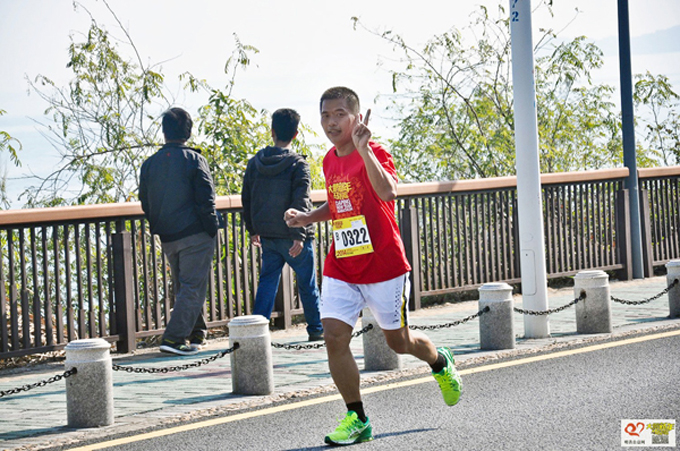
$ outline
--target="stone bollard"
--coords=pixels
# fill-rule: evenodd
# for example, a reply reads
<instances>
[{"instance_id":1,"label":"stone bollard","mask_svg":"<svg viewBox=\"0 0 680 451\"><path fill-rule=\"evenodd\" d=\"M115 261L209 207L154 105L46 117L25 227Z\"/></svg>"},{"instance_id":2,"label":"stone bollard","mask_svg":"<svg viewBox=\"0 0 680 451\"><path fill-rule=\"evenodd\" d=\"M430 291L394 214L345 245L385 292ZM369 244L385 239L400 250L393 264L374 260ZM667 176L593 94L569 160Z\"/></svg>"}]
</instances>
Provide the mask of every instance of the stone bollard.
<instances>
[{"instance_id":1,"label":"stone bollard","mask_svg":"<svg viewBox=\"0 0 680 451\"><path fill-rule=\"evenodd\" d=\"M574 295L576 299L584 292L587 298L578 302L575 307L576 312L577 334L612 333L612 322L610 288L608 275L604 271L598 270L590 270L577 273L574 280Z\"/></svg>"},{"instance_id":2,"label":"stone bollard","mask_svg":"<svg viewBox=\"0 0 680 451\"><path fill-rule=\"evenodd\" d=\"M239 343L239 348L230 354L232 377L232 390L234 394L249 395L265 395L270 394L274 391L273 374L273 366L271 346L271 339L269 331L269 320L260 315L248 315L236 317L228 323L230 346L233 347L235 343Z\"/></svg>"},{"instance_id":3,"label":"stone bollard","mask_svg":"<svg viewBox=\"0 0 680 451\"><path fill-rule=\"evenodd\" d=\"M512 287L505 283L487 283L478 289L480 295L479 302L479 311L488 306L490 310L482 314L479 318L480 342L480 348L484 350L490 350L513 349L515 346L515 340L513 314L513 308Z\"/></svg>"},{"instance_id":4,"label":"stone bollard","mask_svg":"<svg viewBox=\"0 0 680 451\"><path fill-rule=\"evenodd\" d=\"M669 290L668 294L670 315L670 318L675 318L680 317L680 283ZM672 260L665 265L667 269L667 276L666 278L668 286L676 279L680 279L680 260Z\"/></svg>"},{"instance_id":5,"label":"stone bollard","mask_svg":"<svg viewBox=\"0 0 680 451\"><path fill-rule=\"evenodd\" d=\"M75 428L86 428L106 426L113 424L114 420L112 371L112 361L110 355L110 345L106 340L98 338L76 340L68 343L65 349L66 358L65 365L67 371L73 368L77 368L77 373L66 379L67 415L68 426Z\"/></svg>"},{"instance_id":6,"label":"stone bollard","mask_svg":"<svg viewBox=\"0 0 680 451\"><path fill-rule=\"evenodd\" d=\"M402 369L402 361L401 356L391 349L388 345L380 327L369 309L365 308L362 315L362 327L366 327L369 324L373 324L373 328L367 332L363 334L364 368L369 371Z\"/></svg>"}]
</instances>

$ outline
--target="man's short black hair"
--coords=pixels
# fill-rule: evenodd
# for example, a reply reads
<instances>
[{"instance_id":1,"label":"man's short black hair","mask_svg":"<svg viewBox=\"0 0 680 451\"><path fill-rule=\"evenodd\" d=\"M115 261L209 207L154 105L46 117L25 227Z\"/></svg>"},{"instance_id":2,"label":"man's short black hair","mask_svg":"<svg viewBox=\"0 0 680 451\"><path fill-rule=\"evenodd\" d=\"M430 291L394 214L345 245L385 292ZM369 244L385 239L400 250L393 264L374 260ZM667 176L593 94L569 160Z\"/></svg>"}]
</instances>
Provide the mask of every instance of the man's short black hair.
<instances>
[{"instance_id":1,"label":"man's short black hair","mask_svg":"<svg viewBox=\"0 0 680 451\"><path fill-rule=\"evenodd\" d=\"M190 138L193 124L192 120L188 112L181 108L177 107L173 107L165 112L162 117L162 130L165 137L166 141L180 141L185 142Z\"/></svg>"},{"instance_id":2,"label":"man's short black hair","mask_svg":"<svg viewBox=\"0 0 680 451\"><path fill-rule=\"evenodd\" d=\"M295 110L284 108L275 111L272 115L272 129L276 135L276 139L282 142L288 142L292 141L298 131L298 127L300 120L300 115Z\"/></svg>"},{"instance_id":3,"label":"man's short black hair","mask_svg":"<svg viewBox=\"0 0 680 451\"><path fill-rule=\"evenodd\" d=\"M360 110L360 103L358 95L352 90L346 87L335 87L327 89L322 95L320 102L320 111L324 101L327 100L341 99L345 99L349 108L351 112L355 114L359 114Z\"/></svg>"}]
</instances>

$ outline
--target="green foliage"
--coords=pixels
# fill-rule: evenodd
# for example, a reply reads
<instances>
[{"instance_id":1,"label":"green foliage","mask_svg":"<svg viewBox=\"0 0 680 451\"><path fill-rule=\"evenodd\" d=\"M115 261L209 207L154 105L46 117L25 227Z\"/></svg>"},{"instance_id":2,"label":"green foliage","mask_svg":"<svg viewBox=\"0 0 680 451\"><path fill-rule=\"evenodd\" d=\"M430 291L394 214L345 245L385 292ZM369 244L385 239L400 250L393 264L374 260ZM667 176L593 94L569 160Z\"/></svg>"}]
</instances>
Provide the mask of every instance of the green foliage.
<instances>
[{"instance_id":1,"label":"green foliage","mask_svg":"<svg viewBox=\"0 0 680 451\"><path fill-rule=\"evenodd\" d=\"M0 154L6 151L8 152L11 161L15 166L19 167L21 166L21 162L18 156L18 153L22 148L20 141L13 137L6 131L0 130ZM4 110L0 109L0 117L8 113Z\"/></svg>"},{"instance_id":2,"label":"green foliage","mask_svg":"<svg viewBox=\"0 0 680 451\"><path fill-rule=\"evenodd\" d=\"M127 43L136 56L136 62L124 58L106 30L92 18L90 27L82 42L73 38L68 51L69 60L67 66L75 76L66 87L59 87L48 77L39 74L31 84L31 89L48 103L45 113L52 119L51 123L43 124L48 138L62 157L54 172L40 180L40 184L25 191L30 206L116 202L129 200L136 191L138 169L146 156L159 144L157 116L160 109L168 106L169 102L163 91L164 76L152 67L145 67L131 40Z\"/></svg>"},{"instance_id":3,"label":"green foliage","mask_svg":"<svg viewBox=\"0 0 680 451\"><path fill-rule=\"evenodd\" d=\"M402 37L390 31L379 32L368 29L355 17L354 24L392 44L402 56L402 68L392 72L392 93L388 109L399 121L399 136L389 142L400 174L407 181L447 180L505 176L515 174L515 152L510 30L507 10L500 4L495 19L484 6L473 14L469 25L461 29L453 29L434 37L420 50L408 45ZM543 30L535 50L535 70L540 162L541 172L562 172L620 166L623 162L620 113L612 100L614 89L609 85L594 85L591 74L603 65L602 51L583 36L561 43L552 30ZM642 167L663 163L670 164L671 158L679 156L677 98L665 77L640 77L636 86L638 105L647 107L651 112L646 134L639 146L638 165ZM543 2L539 7L551 7L550 2Z\"/></svg>"},{"instance_id":4,"label":"green foliage","mask_svg":"<svg viewBox=\"0 0 680 451\"><path fill-rule=\"evenodd\" d=\"M662 75L656 76L648 73L636 75L636 82L634 86L634 100L640 123L644 126L644 134L640 137L644 147L643 151L654 160L660 162L664 165L675 165L680 164L680 117L678 110L680 97L672 88L667 77Z\"/></svg>"},{"instance_id":5,"label":"green foliage","mask_svg":"<svg viewBox=\"0 0 680 451\"><path fill-rule=\"evenodd\" d=\"M0 130L0 155L7 150L11 162L17 167L21 167L21 162L18 156L18 151L20 151L22 147L20 141L12 137L7 131ZM6 182L7 184L6 168L2 167L5 165L0 165L1 172L0 175L0 204L4 208L9 208L10 204L10 201L7 196L7 189ZM0 109L0 116L5 115L7 111Z\"/></svg>"},{"instance_id":6,"label":"green foliage","mask_svg":"<svg viewBox=\"0 0 680 451\"><path fill-rule=\"evenodd\" d=\"M46 113L52 121L44 124L45 134L62 158L54 171L24 192L29 206L52 206L68 204L107 203L136 199L139 169L143 161L163 143L159 120L160 114L174 104L160 67L144 64L131 37L125 30L109 5L104 2L126 37L118 40L126 47L122 51L106 29L100 26L92 16L89 30L82 40L71 39L68 67L73 73L73 79L64 87L59 87L46 76L40 75L29 85L47 104ZM218 195L239 194L246 162L260 148L270 144L269 113L258 110L245 100L236 99L232 94L238 70L247 69L258 49L241 43L236 36L236 47L224 67L228 81L224 89L217 89L188 72L180 76L185 92L206 94L207 100L194 118L194 132L190 145L200 149L210 164ZM314 149L304 142L304 133L312 131L302 124L302 132L295 144L297 151L312 157ZM316 185L323 179L318 165L311 157ZM124 56L126 50L134 55L132 60Z\"/></svg>"}]
</instances>

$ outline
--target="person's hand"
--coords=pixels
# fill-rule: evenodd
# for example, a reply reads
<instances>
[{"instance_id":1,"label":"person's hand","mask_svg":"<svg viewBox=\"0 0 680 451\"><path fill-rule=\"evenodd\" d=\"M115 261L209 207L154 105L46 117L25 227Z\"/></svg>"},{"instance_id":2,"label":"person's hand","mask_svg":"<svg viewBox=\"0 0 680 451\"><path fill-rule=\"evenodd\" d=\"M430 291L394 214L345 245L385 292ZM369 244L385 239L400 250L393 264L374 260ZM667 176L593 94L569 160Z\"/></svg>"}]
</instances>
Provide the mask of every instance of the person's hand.
<instances>
[{"instance_id":1,"label":"person's hand","mask_svg":"<svg viewBox=\"0 0 680 451\"><path fill-rule=\"evenodd\" d=\"M257 247L261 247L261 243L260 236L258 235L251 235L250 238L251 244Z\"/></svg>"},{"instance_id":2,"label":"person's hand","mask_svg":"<svg viewBox=\"0 0 680 451\"><path fill-rule=\"evenodd\" d=\"M352 131L352 138L356 149L362 154L369 149L368 143L372 135L372 133L368 127L369 118L372 110L368 109L364 118L363 122L358 119Z\"/></svg>"},{"instance_id":3,"label":"person's hand","mask_svg":"<svg viewBox=\"0 0 680 451\"><path fill-rule=\"evenodd\" d=\"M286 223L288 227L293 228L305 227L308 223L307 214L296 209L291 208L286 211L283 218Z\"/></svg>"},{"instance_id":4,"label":"person's hand","mask_svg":"<svg viewBox=\"0 0 680 451\"><path fill-rule=\"evenodd\" d=\"M299 240L294 240L292 245L289 249L289 255L294 258L298 256L301 252L303 248L303 241Z\"/></svg>"}]
</instances>

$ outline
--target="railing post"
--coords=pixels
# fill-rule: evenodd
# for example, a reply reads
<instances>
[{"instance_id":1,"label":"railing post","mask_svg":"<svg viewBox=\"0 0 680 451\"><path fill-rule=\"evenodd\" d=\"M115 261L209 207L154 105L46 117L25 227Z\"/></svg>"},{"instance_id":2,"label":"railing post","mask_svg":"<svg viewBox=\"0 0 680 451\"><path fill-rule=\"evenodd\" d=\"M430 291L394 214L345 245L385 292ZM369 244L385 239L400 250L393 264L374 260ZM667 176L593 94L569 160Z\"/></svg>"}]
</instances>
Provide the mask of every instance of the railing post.
<instances>
[{"instance_id":1,"label":"railing post","mask_svg":"<svg viewBox=\"0 0 680 451\"><path fill-rule=\"evenodd\" d=\"M126 353L133 351L136 347L136 328L134 299L131 237L129 231L112 233L113 253L113 270L116 316L116 329L118 333L119 339L116 344L117 352Z\"/></svg>"},{"instance_id":2,"label":"railing post","mask_svg":"<svg viewBox=\"0 0 680 451\"><path fill-rule=\"evenodd\" d=\"M271 346L271 339L269 331L269 321L262 315L246 315L233 318L228 325L230 348L238 342L239 348L230 354L232 375L232 389L234 394L247 395L268 395L274 391L273 372L273 364Z\"/></svg>"},{"instance_id":3,"label":"railing post","mask_svg":"<svg viewBox=\"0 0 680 451\"><path fill-rule=\"evenodd\" d=\"M577 333L582 334L611 333L612 329L611 298L610 294L609 277L604 271L598 270L590 270L577 273L574 280L574 294L575 298L579 298L583 294L587 295L585 299L578 302L575 309L576 311Z\"/></svg>"},{"instance_id":4,"label":"railing post","mask_svg":"<svg viewBox=\"0 0 680 451\"><path fill-rule=\"evenodd\" d=\"M616 242L618 250L618 254L619 262L625 267L617 272L617 276L619 280L632 280L633 276L633 268L631 248L630 213L629 191L626 189L622 189L616 192Z\"/></svg>"},{"instance_id":5,"label":"railing post","mask_svg":"<svg viewBox=\"0 0 680 451\"><path fill-rule=\"evenodd\" d=\"M654 260L654 255L652 242L650 204L646 189L639 189L641 213L641 225L643 268L645 278L646 277L652 277L654 274L653 266Z\"/></svg>"},{"instance_id":6,"label":"railing post","mask_svg":"<svg viewBox=\"0 0 680 451\"><path fill-rule=\"evenodd\" d=\"M75 368L78 373L66 379L67 417L68 426L76 428L88 428L106 426L114 423L113 385L112 378L112 363L110 355L110 344L103 339L97 338L71 341L65 348L65 366L67 371Z\"/></svg>"},{"instance_id":7,"label":"railing post","mask_svg":"<svg viewBox=\"0 0 680 451\"><path fill-rule=\"evenodd\" d=\"M275 300L275 310L281 314L274 319L274 327L281 329L289 329L292 325L292 306L295 295L294 290L293 271L288 264L284 264L281 275L281 279Z\"/></svg>"},{"instance_id":8,"label":"railing post","mask_svg":"<svg viewBox=\"0 0 680 451\"><path fill-rule=\"evenodd\" d=\"M411 280L409 307L410 311L421 309L421 288L420 255L418 229L418 221L416 209L411 206L411 200L405 199L403 208L399 210L399 224L401 237L405 248L406 256L412 268L410 276Z\"/></svg>"},{"instance_id":9,"label":"railing post","mask_svg":"<svg viewBox=\"0 0 680 451\"><path fill-rule=\"evenodd\" d=\"M676 284L668 293L669 303L670 318L675 318L680 317L680 284ZM668 286L676 279L680 279L680 260L672 260L665 265L667 269L667 274L666 278Z\"/></svg>"}]
</instances>

